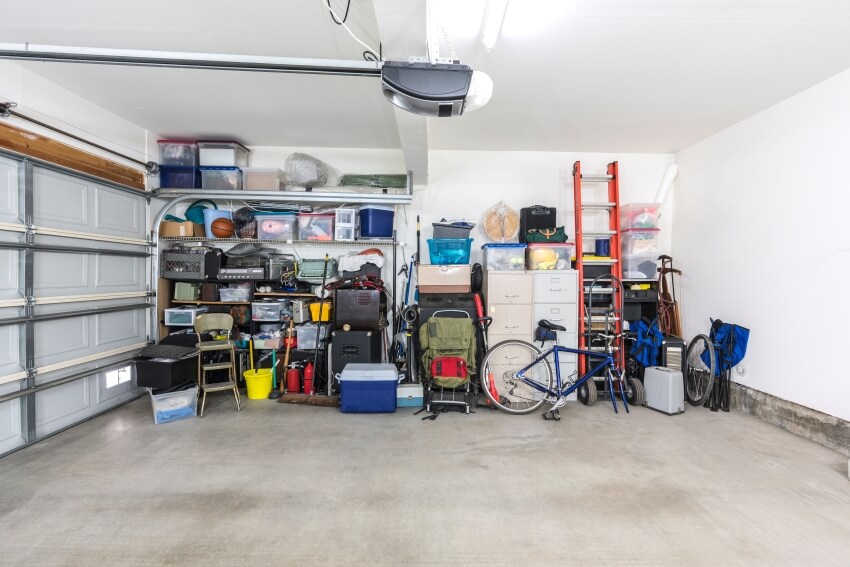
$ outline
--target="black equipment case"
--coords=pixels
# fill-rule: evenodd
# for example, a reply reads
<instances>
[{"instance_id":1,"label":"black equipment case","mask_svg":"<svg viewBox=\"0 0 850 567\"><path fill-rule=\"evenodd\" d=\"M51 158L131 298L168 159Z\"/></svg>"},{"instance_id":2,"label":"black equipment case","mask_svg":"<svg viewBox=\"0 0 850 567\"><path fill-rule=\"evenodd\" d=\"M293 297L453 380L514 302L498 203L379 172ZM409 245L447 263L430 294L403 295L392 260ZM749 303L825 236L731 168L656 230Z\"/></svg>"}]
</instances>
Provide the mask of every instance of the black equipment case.
<instances>
[{"instance_id":1,"label":"black equipment case","mask_svg":"<svg viewBox=\"0 0 850 567\"><path fill-rule=\"evenodd\" d=\"M548 207L537 205L520 209L520 216L519 242L526 243L526 232L530 229L556 229L556 209L553 207Z\"/></svg>"}]
</instances>

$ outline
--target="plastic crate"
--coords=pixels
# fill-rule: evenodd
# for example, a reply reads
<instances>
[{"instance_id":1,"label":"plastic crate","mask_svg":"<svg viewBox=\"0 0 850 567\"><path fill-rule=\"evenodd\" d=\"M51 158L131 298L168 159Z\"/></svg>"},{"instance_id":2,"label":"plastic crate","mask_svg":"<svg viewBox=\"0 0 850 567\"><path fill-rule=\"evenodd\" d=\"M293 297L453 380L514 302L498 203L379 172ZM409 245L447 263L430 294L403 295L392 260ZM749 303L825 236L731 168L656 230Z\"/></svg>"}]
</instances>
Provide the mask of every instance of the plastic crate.
<instances>
[{"instance_id":1,"label":"plastic crate","mask_svg":"<svg viewBox=\"0 0 850 567\"><path fill-rule=\"evenodd\" d=\"M298 237L302 240L314 240L329 241L333 239L334 229L334 213L300 213L297 215L298 223Z\"/></svg>"},{"instance_id":2,"label":"plastic crate","mask_svg":"<svg viewBox=\"0 0 850 567\"><path fill-rule=\"evenodd\" d=\"M160 166L172 166L193 167L198 165L198 147L196 141L176 140L158 140L158 145L160 157L159 162Z\"/></svg>"},{"instance_id":3,"label":"plastic crate","mask_svg":"<svg viewBox=\"0 0 850 567\"><path fill-rule=\"evenodd\" d=\"M622 231L621 238L621 249L624 254L651 254L657 252L657 245L659 229L630 229Z\"/></svg>"},{"instance_id":4,"label":"plastic crate","mask_svg":"<svg viewBox=\"0 0 850 567\"><path fill-rule=\"evenodd\" d=\"M658 215L661 203L632 203L620 205L620 230L658 228Z\"/></svg>"},{"instance_id":5,"label":"plastic crate","mask_svg":"<svg viewBox=\"0 0 850 567\"><path fill-rule=\"evenodd\" d=\"M201 179L201 187L205 190L242 190L242 172L239 168L231 167L200 167Z\"/></svg>"},{"instance_id":6,"label":"plastic crate","mask_svg":"<svg viewBox=\"0 0 850 567\"><path fill-rule=\"evenodd\" d=\"M173 392L158 394L151 393L151 402L154 415L155 424L161 424L195 416L197 411L198 387L193 387L189 389Z\"/></svg>"},{"instance_id":7,"label":"plastic crate","mask_svg":"<svg viewBox=\"0 0 850 567\"><path fill-rule=\"evenodd\" d=\"M525 253L526 249L526 244L516 243L490 243L482 246L484 253L484 265L487 270L498 271L524 270L526 261Z\"/></svg>"},{"instance_id":8,"label":"plastic crate","mask_svg":"<svg viewBox=\"0 0 850 567\"><path fill-rule=\"evenodd\" d=\"M428 239L429 254L431 264L468 264L470 260L471 245L474 239L468 238L463 239Z\"/></svg>"},{"instance_id":9,"label":"plastic crate","mask_svg":"<svg viewBox=\"0 0 850 567\"><path fill-rule=\"evenodd\" d=\"M455 223L441 222L432 223L433 231L433 238L438 239L463 239L468 238L473 226L472 224L459 222Z\"/></svg>"},{"instance_id":10,"label":"plastic crate","mask_svg":"<svg viewBox=\"0 0 850 567\"><path fill-rule=\"evenodd\" d=\"M527 264L527 268L531 270L567 270L571 268L571 259L574 253L575 244L571 242L565 243L529 243L526 252Z\"/></svg>"},{"instance_id":11,"label":"plastic crate","mask_svg":"<svg viewBox=\"0 0 850 567\"><path fill-rule=\"evenodd\" d=\"M219 291L220 301L225 302L248 302L250 299L250 288L221 288Z\"/></svg>"},{"instance_id":12,"label":"plastic crate","mask_svg":"<svg viewBox=\"0 0 850 567\"><path fill-rule=\"evenodd\" d=\"M295 327L295 331L298 349L303 350L315 350L317 343L317 333L318 325L310 323L305 323ZM328 325L323 325L320 327L319 340L323 340L326 338L328 330Z\"/></svg>"},{"instance_id":13,"label":"plastic crate","mask_svg":"<svg viewBox=\"0 0 850 567\"><path fill-rule=\"evenodd\" d=\"M624 254L622 257L622 275L624 279L657 279L657 254Z\"/></svg>"},{"instance_id":14,"label":"plastic crate","mask_svg":"<svg viewBox=\"0 0 850 567\"><path fill-rule=\"evenodd\" d=\"M243 189L247 191L277 191L284 190L285 186L285 178L283 170L276 168L242 168L243 176Z\"/></svg>"},{"instance_id":15,"label":"plastic crate","mask_svg":"<svg viewBox=\"0 0 850 567\"><path fill-rule=\"evenodd\" d=\"M172 166L160 165L160 188L201 188L201 177L200 170L196 167Z\"/></svg>"},{"instance_id":16,"label":"plastic crate","mask_svg":"<svg viewBox=\"0 0 850 567\"><path fill-rule=\"evenodd\" d=\"M278 322L282 321L283 305L278 302L256 302L251 304L251 315L253 321L263 321Z\"/></svg>"},{"instance_id":17,"label":"plastic crate","mask_svg":"<svg viewBox=\"0 0 850 567\"><path fill-rule=\"evenodd\" d=\"M249 164L249 156L250 150L239 143L234 141L199 141L197 142L199 151L199 164L202 166L225 167L247 167Z\"/></svg>"},{"instance_id":18,"label":"plastic crate","mask_svg":"<svg viewBox=\"0 0 850 567\"><path fill-rule=\"evenodd\" d=\"M254 215L257 225L257 231L258 239L263 240L296 240L298 237L298 227L295 213L291 214L269 215Z\"/></svg>"}]
</instances>

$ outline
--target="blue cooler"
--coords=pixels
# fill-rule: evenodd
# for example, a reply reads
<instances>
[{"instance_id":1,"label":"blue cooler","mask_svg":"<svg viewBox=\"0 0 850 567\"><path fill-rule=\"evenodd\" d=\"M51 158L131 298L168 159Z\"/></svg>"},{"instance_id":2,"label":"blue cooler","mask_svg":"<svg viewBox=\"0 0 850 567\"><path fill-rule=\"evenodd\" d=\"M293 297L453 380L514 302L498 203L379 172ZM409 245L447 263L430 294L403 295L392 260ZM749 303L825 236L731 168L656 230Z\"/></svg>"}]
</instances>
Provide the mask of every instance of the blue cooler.
<instances>
[{"instance_id":1,"label":"blue cooler","mask_svg":"<svg viewBox=\"0 0 850 567\"><path fill-rule=\"evenodd\" d=\"M396 411L398 376L395 365L387 363L349 363L344 368L340 376L340 410L345 413L387 413Z\"/></svg>"},{"instance_id":2,"label":"blue cooler","mask_svg":"<svg viewBox=\"0 0 850 567\"><path fill-rule=\"evenodd\" d=\"M365 205L360 207L359 211L360 223L360 238L391 238L393 235L394 207L390 206L376 205Z\"/></svg>"}]
</instances>

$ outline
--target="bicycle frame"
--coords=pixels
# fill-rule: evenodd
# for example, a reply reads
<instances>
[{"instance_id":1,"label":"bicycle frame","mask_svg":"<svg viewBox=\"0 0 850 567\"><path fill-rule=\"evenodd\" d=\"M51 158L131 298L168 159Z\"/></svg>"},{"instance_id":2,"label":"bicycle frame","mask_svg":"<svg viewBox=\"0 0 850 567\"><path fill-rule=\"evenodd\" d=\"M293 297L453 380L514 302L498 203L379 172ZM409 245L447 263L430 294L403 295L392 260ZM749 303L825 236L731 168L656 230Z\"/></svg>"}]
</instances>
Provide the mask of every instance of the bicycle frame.
<instances>
[{"instance_id":1,"label":"bicycle frame","mask_svg":"<svg viewBox=\"0 0 850 567\"><path fill-rule=\"evenodd\" d=\"M606 368L615 375L608 378L619 380L622 378L621 370L617 368L611 352L606 352L603 359L573 383L565 386L561 379L559 359L559 353L600 356L600 352L583 349L559 346L557 343L542 353L533 361L515 373L515 377L533 388L554 399L555 408L560 407L564 403L558 404L558 402L580 387L602 369ZM556 384L554 390L524 375L526 371L542 362L546 363L550 355L554 355ZM617 412L616 401L613 384L609 382L609 388L615 413ZM625 393L621 391L624 407L628 413L628 404L625 397Z\"/></svg>"}]
</instances>

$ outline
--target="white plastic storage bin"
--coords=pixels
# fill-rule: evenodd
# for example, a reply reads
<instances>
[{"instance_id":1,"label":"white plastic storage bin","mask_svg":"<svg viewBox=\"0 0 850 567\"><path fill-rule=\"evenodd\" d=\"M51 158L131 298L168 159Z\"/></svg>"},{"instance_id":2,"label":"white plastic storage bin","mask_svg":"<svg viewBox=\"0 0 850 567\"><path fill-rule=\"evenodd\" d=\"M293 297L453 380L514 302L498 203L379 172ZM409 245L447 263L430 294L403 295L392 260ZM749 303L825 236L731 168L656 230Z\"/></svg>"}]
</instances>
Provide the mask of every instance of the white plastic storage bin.
<instances>
[{"instance_id":1,"label":"white plastic storage bin","mask_svg":"<svg viewBox=\"0 0 850 567\"><path fill-rule=\"evenodd\" d=\"M315 350L317 343L317 329L320 327L316 324L310 323L305 323L295 327L297 346L298 349L303 350ZM327 337L328 325L323 323L319 336L319 340L323 340Z\"/></svg>"},{"instance_id":2,"label":"white plastic storage bin","mask_svg":"<svg viewBox=\"0 0 850 567\"><path fill-rule=\"evenodd\" d=\"M622 257L622 275L624 279L657 279L657 253L650 254L624 254Z\"/></svg>"},{"instance_id":3,"label":"white plastic storage bin","mask_svg":"<svg viewBox=\"0 0 850 567\"><path fill-rule=\"evenodd\" d=\"M332 240L334 233L334 221L335 215L332 213L298 213L298 231L299 239L304 240Z\"/></svg>"},{"instance_id":4,"label":"white plastic storage bin","mask_svg":"<svg viewBox=\"0 0 850 567\"><path fill-rule=\"evenodd\" d=\"M198 141L199 157L200 166L225 167L238 167L240 168L249 166L249 150L237 142L231 141Z\"/></svg>"},{"instance_id":5,"label":"white plastic storage bin","mask_svg":"<svg viewBox=\"0 0 850 567\"><path fill-rule=\"evenodd\" d=\"M195 141L173 140L160 140L157 142L160 154L159 165L171 166L192 167L198 165L198 147Z\"/></svg>"},{"instance_id":6,"label":"white plastic storage bin","mask_svg":"<svg viewBox=\"0 0 850 567\"><path fill-rule=\"evenodd\" d=\"M201 177L201 187L205 190L242 190L242 172L239 168L231 167L200 167Z\"/></svg>"},{"instance_id":7,"label":"white plastic storage bin","mask_svg":"<svg viewBox=\"0 0 850 567\"><path fill-rule=\"evenodd\" d=\"M164 310L164 324L167 326L180 326L193 327L197 316L208 311L208 307L187 307L169 308Z\"/></svg>"},{"instance_id":8,"label":"white plastic storage bin","mask_svg":"<svg viewBox=\"0 0 850 567\"><path fill-rule=\"evenodd\" d=\"M246 287L240 288L221 288L219 291L220 301L225 302L248 302L250 299L250 289Z\"/></svg>"},{"instance_id":9,"label":"white plastic storage bin","mask_svg":"<svg viewBox=\"0 0 850 567\"><path fill-rule=\"evenodd\" d=\"M151 393L151 400L154 416L155 424L160 424L178 420L195 416L197 411L198 387L193 387L189 389L173 392L158 394Z\"/></svg>"},{"instance_id":10,"label":"white plastic storage bin","mask_svg":"<svg viewBox=\"0 0 850 567\"><path fill-rule=\"evenodd\" d=\"M657 252L657 245L659 229L630 229L622 231L621 240L621 249L624 254L649 254Z\"/></svg>"},{"instance_id":11,"label":"white plastic storage bin","mask_svg":"<svg viewBox=\"0 0 850 567\"><path fill-rule=\"evenodd\" d=\"M357 210L353 208L338 208L335 210L334 229L334 240L341 241L351 241L355 240L356 232L356 228Z\"/></svg>"},{"instance_id":12,"label":"white plastic storage bin","mask_svg":"<svg viewBox=\"0 0 850 567\"><path fill-rule=\"evenodd\" d=\"M255 219L257 224L257 231L258 239L263 240L296 240L298 236L297 220L295 214L284 214L282 215L255 215Z\"/></svg>"},{"instance_id":13,"label":"white plastic storage bin","mask_svg":"<svg viewBox=\"0 0 850 567\"><path fill-rule=\"evenodd\" d=\"M247 167L242 169L243 175L243 189L247 191L280 191L285 189L285 178L283 170L276 168L269 168Z\"/></svg>"},{"instance_id":14,"label":"white plastic storage bin","mask_svg":"<svg viewBox=\"0 0 850 567\"><path fill-rule=\"evenodd\" d=\"M282 321L283 304L277 302L255 302L251 304L251 313L253 321L263 321L278 322Z\"/></svg>"},{"instance_id":15,"label":"white plastic storage bin","mask_svg":"<svg viewBox=\"0 0 850 567\"><path fill-rule=\"evenodd\" d=\"M524 270L526 261L525 256L526 248L526 244L518 243L490 243L482 246L484 253L484 262L486 270L499 271Z\"/></svg>"},{"instance_id":16,"label":"white plastic storage bin","mask_svg":"<svg viewBox=\"0 0 850 567\"><path fill-rule=\"evenodd\" d=\"M661 203L629 203L620 206L620 226L621 230L636 229L658 228L658 215Z\"/></svg>"}]
</instances>

